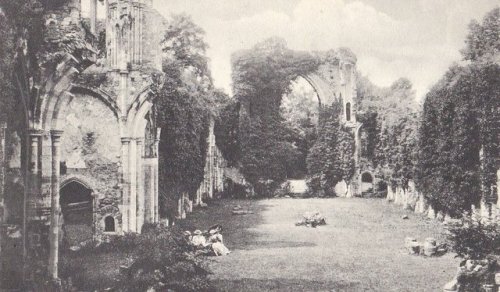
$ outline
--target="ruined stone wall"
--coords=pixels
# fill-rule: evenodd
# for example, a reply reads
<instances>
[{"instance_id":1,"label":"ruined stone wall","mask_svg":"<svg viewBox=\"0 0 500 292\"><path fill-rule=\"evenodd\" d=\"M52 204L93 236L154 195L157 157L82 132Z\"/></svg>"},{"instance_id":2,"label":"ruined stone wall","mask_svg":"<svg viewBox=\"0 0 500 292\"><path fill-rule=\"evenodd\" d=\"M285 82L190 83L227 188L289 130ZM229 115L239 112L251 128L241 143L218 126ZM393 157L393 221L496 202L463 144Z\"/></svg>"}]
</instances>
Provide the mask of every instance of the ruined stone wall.
<instances>
[{"instance_id":1,"label":"ruined stone wall","mask_svg":"<svg viewBox=\"0 0 500 292\"><path fill-rule=\"evenodd\" d=\"M322 63L312 75L318 76L321 81L316 83L317 87L328 87L326 88L320 89L327 95L333 94L334 100L342 99L343 105L343 121L353 125L356 124L356 107L354 106L357 101L356 85L355 78L356 63L357 61L355 56L349 49L341 48L336 50L332 50L327 52L321 53L320 58L322 59ZM328 105L333 101L328 98L323 98L322 102ZM348 114L346 111L348 107L350 109Z\"/></svg>"},{"instance_id":2,"label":"ruined stone wall","mask_svg":"<svg viewBox=\"0 0 500 292\"><path fill-rule=\"evenodd\" d=\"M144 46L143 55L143 65L149 67L154 68L158 70L162 70L162 56L161 43L163 39L167 23L164 17L162 16L155 10L150 7L146 6L145 11L144 26L145 28L143 38L143 48Z\"/></svg>"},{"instance_id":3,"label":"ruined stone wall","mask_svg":"<svg viewBox=\"0 0 500 292\"><path fill-rule=\"evenodd\" d=\"M202 204L204 199L212 199L216 193L224 191L224 170L227 164L215 142L214 125L213 121L210 122L209 134L207 138L207 154L204 171L204 178L199 187L195 195L195 198L193 204L197 206Z\"/></svg>"},{"instance_id":4,"label":"ruined stone wall","mask_svg":"<svg viewBox=\"0 0 500 292\"><path fill-rule=\"evenodd\" d=\"M84 182L92 188L94 199L94 222L97 233L103 233L103 218L109 215L115 218L116 226L120 227L121 219L119 208L122 203L120 179L121 175L119 163L119 158L121 149L120 130L117 118L111 110L103 102L92 96L81 94L76 94L66 110L61 145L61 162L67 169L61 176L62 183L74 178Z\"/></svg>"},{"instance_id":5,"label":"ruined stone wall","mask_svg":"<svg viewBox=\"0 0 500 292\"><path fill-rule=\"evenodd\" d=\"M397 188L388 187L388 193L386 198L388 201L401 206L406 210L411 210L418 214L422 214L431 219L436 219L441 221L448 220L450 217L446 214L442 212L436 212L433 207L429 204L424 195L416 190L414 181L410 181L407 188L403 188L400 186L395 187ZM480 206L472 206L472 212L479 215L483 218L488 219L500 220L500 206L496 205L491 206L491 211L486 207L484 203L481 203Z\"/></svg>"}]
</instances>

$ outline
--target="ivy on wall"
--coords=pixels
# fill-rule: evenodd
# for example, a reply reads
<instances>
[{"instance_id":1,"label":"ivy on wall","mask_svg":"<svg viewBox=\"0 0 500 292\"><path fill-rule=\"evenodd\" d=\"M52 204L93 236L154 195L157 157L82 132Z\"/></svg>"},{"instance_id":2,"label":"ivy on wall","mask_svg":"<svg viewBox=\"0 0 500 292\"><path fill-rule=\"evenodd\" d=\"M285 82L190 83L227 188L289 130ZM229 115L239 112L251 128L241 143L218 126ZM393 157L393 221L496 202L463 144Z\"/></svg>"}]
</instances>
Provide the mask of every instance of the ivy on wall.
<instances>
[{"instance_id":1,"label":"ivy on wall","mask_svg":"<svg viewBox=\"0 0 500 292\"><path fill-rule=\"evenodd\" d=\"M171 20L165 32L163 43L163 75L153 90L156 97L156 112L158 120L158 126L162 128L159 150L159 163L160 211L162 216L170 216L176 214L175 206L180 195L185 194L194 195L203 179L207 152L207 140L209 132L210 120L217 117L219 111L227 101L228 97L222 91L214 89L206 55L207 46L204 40L204 31L194 23L188 15L175 15Z\"/></svg>"},{"instance_id":2,"label":"ivy on wall","mask_svg":"<svg viewBox=\"0 0 500 292\"><path fill-rule=\"evenodd\" d=\"M233 78L233 91L239 106L239 121L237 138L233 145L239 145L238 156L242 171L247 179L256 187L261 196L269 190L258 190L258 184L272 185L277 186L287 175L287 169L296 156L300 155L299 151L293 142L293 132L285 125L284 120L280 113L281 97L290 91L290 81L301 75L306 75L317 68L320 61L315 57L307 53L293 51L287 48L283 39L272 38L259 43L249 50L238 52L232 56Z\"/></svg>"},{"instance_id":3,"label":"ivy on wall","mask_svg":"<svg viewBox=\"0 0 500 292\"><path fill-rule=\"evenodd\" d=\"M500 54L500 9L496 8L484 17L482 25L474 20L469 27L469 33L466 39L466 46L462 51L463 57L470 63L464 66L453 65L427 95L424 104L422 122L419 130L418 177L417 186L437 210L444 211L457 217L464 211L469 211L472 204L478 205L481 198L488 203L495 203L498 197L496 173L500 166L499 150L500 146L500 66L497 61Z\"/></svg>"},{"instance_id":4,"label":"ivy on wall","mask_svg":"<svg viewBox=\"0 0 500 292\"><path fill-rule=\"evenodd\" d=\"M342 111L342 102L336 102L331 106L324 106L320 108L320 123L318 129L318 137L308 154L307 159L308 177L307 182L309 189L314 195L321 196L331 196L335 195L335 187L342 179L349 183L355 172L355 166L354 155L355 145L354 136L351 129L347 128L341 124L340 119Z\"/></svg>"}]
</instances>

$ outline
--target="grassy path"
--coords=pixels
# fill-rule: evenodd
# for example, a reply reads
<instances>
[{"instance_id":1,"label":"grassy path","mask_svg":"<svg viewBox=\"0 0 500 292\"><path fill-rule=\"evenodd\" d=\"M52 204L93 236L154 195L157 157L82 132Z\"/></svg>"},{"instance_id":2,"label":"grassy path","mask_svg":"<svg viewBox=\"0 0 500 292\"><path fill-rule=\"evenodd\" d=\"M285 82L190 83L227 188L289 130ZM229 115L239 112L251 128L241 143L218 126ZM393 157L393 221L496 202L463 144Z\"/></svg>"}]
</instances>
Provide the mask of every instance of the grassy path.
<instances>
[{"instance_id":1,"label":"grassy path","mask_svg":"<svg viewBox=\"0 0 500 292\"><path fill-rule=\"evenodd\" d=\"M408 255L404 249L404 237L411 236L422 240L429 236L440 240L443 229L441 225L409 212L409 220L402 220L401 216L406 213L398 207L376 199L336 199L275 199L256 201L245 201L227 200L212 202L210 207L197 211L178 224L187 229L205 229L211 225L218 223L223 224L225 244L233 251L230 255L225 257L213 258L210 264L214 280L221 291L426 291L441 291L441 287L454 276L457 260L450 254L437 258L427 258ZM304 212L317 210L327 218L327 225L316 228L297 227L293 225ZM231 215L231 208L237 204L252 210L254 214L241 216Z\"/></svg>"}]
</instances>

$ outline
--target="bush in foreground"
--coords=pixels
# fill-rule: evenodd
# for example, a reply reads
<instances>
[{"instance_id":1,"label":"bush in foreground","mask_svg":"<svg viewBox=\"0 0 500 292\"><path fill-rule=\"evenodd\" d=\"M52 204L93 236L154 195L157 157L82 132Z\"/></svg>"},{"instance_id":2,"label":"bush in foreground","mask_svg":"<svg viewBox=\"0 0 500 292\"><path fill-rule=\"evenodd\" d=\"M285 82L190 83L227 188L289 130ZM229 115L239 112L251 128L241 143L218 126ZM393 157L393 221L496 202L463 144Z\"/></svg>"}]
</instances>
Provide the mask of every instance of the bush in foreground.
<instances>
[{"instance_id":1,"label":"bush in foreground","mask_svg":"<svg viewBox=\"0 0 500 292\"><path fill-rule=\"evenodd\" d=\"M448 239L453 250L460 257L464 258L461 264L456 280L460 287L458 291L463 292L483 291L481 287L486 284L494 284L494 276L499 270L498 259L500 259L500 225L498 221L494 220L485 221L477 214L472 216L464 216L460 222L450 225L448 229Z\"/></svg>"},{"instance_id":2,"label":"bush in foreground","mask_svg":"<svg viewBox=\"0 0 500 292\"><path fill-rule=\"evenodd\" d=\"M191 247L184 238L182 232L178 229L155 225L145 225L142 234L136 238L136 245L135 254L131 264L119 280L117 288L121 291L146 291L151 288L155 291L215 291L208 280L209 272L203 267L202 260L194 255Z\"/></svg>"},{"instance_id":3,"label":"bush in foreground","mask_svg":"<svg viewBox=\"0 0 500 292\"><path fill-rule=\"evenodd\" d=\"M463 258L476 260L477 259L484 259L488 257L496 257L500 256L500 224L496 221L488 222L484 221L478 216L464 216L461 223L451 225L448 229L448 239L450 242L452 248L457 254L459 256Z\"/></svg>"},{"instance_id":4,"label":"bush in foreground","mask_svg":"<svg viewBox=\"0 0 500 292\"><path fill-rule=\"evenodd\" d=\"M80 289L110 288L114 291L132 291L136 292L151 291L215 291L207 278L209 273L203 265L203 260L195 255L193 248L184 237L182 231L176 227L167 227L154 224L145 224L141 234L126 234L125 236L115 237L101 243L91 242L75 252L66 251L70 253L62 257L61 266L61 277L67 282L72 283ZM99 262L107 253L120 258L111 260L105 258L106 265L119 267L120 271L103 271L98 275L90 275L85 266L90 262ZM88 281L93 281L94 285L89 286ZM101 283L96 286L96 281Z\"/></svg>"}]
</instances>

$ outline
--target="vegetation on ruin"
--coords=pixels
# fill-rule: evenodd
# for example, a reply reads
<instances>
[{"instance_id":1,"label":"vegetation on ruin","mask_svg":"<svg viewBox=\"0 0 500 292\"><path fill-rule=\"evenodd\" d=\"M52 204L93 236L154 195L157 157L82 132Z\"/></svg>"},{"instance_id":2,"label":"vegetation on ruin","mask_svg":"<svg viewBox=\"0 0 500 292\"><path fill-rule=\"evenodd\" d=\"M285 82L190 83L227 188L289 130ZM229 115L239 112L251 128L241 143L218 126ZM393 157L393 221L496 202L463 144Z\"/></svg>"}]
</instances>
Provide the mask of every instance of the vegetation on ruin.
<instances>
[{"instance_id":1,"label":"vegetation on ruin","mask_svg":"<svg viewBox=\"0 0 500 292\"><path fill-rule=\"evenodd\" d=\"M342 125L340 120L342 109L342 104L340 100L331 106L322 106L320 109L318 132L316 141L309 151L307 158L308 179L307 181L309 192L318 196L335 196L334 188L336 184L343 180L349 183L355 172L354 150L354 136L351 130Z\"/></svg>"},{"instance_id":2,"label":"vegetation on ruin","mask_svg":"<svg viewBox=\"0 0 500 292\"><path fill-rule=\"evenodd\" d=\"M358 98L357 111L357 120L362 123L361 132L362 145L360 150L363 163L373 166L378 176L389 183L393 187L399 186L406 187L409 180L414 179L414 166L416 162L415 147L417 140L418 118L419 106L416 101L416 97L411 82L405 78L400 78L387 88L381 88L374 85L365 77L360 75L357 79Z\"/></svg>"},{"instance_id":3,"label":"vegetation on ruin","mask_svg":"<svg viewBox=\"0 0 500 292\"><path fill-rule=\"evenodd\" d=\"M481 25L475 22L471 24L466 41L466 47L462 52L464 59L470 62L464 66L453 65L427 95L424 104L422 121L419 131L418 187L435 208L455 216L460 216L463 211L469 211L472 204L478 206L481 197L487 202L495 202L497 198L496 191L496 172L499 166L500 112L500 65L493 59L498 57L500 48L500 39L498 35L500 19L500 9L495 9L486 15Z\"/></svg>"},{"instance_id":4,"label":"vegetation on ruin","mask_svg":"<svg viewBox=\"0 0 500 292\"><path fill-rule=\"evenodd\" d=\"M162 128L161 139L159 148L161 211L163 216L175 214L174 207L179 196L184 193L192 195L196 192L203 178L207 151L207 141L210 119L214 118L228 98L223 92L215 89L213 85L206 55L207 44L204 40L204 31L194 23L188 15L175 15L165 32L163 43L163 74L155 93L157 97L156 110L158 121L158 126Z\"/></svg>"},{"instance_id":5,"label":"vegetation on ruin","mask_svg":"<svg viewBox=\"0 0 500 292\"><path fill-rule=\"evenodd\" d=\"M13 98L13 89L12 78L11 74L13 65L12 61L13 57L14 39L8 24L8 20L4 14L0 13L0 38L3 44L0 47L0 92L3 92L0 96L0 107L3 111L0 111L0 122L5 122L7 118L7 113L11 111L14 105Z\"/></svg>"},{"instance_id":6,"label":"vegetation on ruin","mask_svg":"<svg viewBox=\"0 0 500 292\"><path fill-rule=\"evenodd\" d=\"M234 111L239 107L239 118L236 138L232 135L233 145L239 145L239 162L245 176L256 188L258 194L263 195L286 178L291 165L299 154L299 152L294 144L294 133L285 123L280 111L281 100L284 94L290 92L290 81L301 75L305 75L318 67L319 59L307 53L293 51L287 48L283 39L272 38L259 43L249 50L236 53L232 56L233 78L233 93L240 106L234 106ZM266 188L258 189L265 184ZM235 129L234 124L230 129Z\"/></svg>"},{"instance_id":7,"label":"vegetation on ruin","mask_svg":"<svg viewBox=\"0 0 500 292\"><path fill-rule=\"evenodd\" d=\"M239 130L239 123L240 103L235 100L230 100L226 106L221 109L220 113L215 121L214 132L216 139L216 144L222 153L223 156L226 160L229 166L238 167L238 163L241 155L240 153Z\"/></svg>"},{"instance_id":8,"label":"vegetation on ruin","mask_svg":"<svg viewBox=\"0 0 500 292\"><path fill-rule=\"evenodd\" d=\"M34 112L38 105L40 92L46 77L52 74L57 66L67 54L71 54L74 58L82 59L96 53L92 47L93 41L91 36L77 23L62 25L55 19L49 19L50 12L56 14L67 13L59 9L69 1L67 0L45 1L38 0L0 0L0 6L1 38L3 42L0 54L1 75L0 88L2 94L0 101L1 109L8 109L1 113L0 119L9 121L9 127L15 129L22 129L27 127L26 123L31 122L34 117L28 113ZM11 114L10 118L7 113Z\"/></svg>"}]
</instances>

